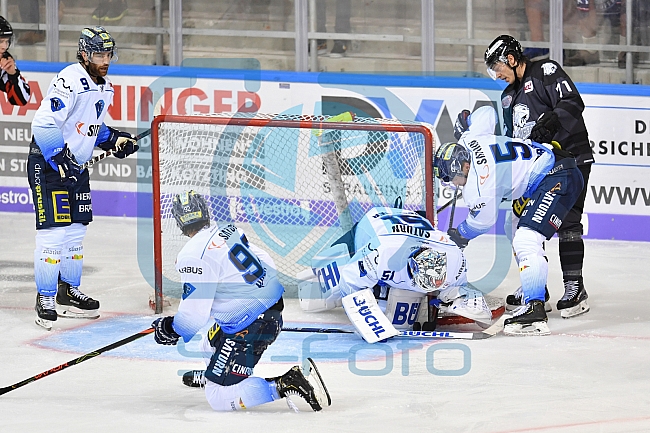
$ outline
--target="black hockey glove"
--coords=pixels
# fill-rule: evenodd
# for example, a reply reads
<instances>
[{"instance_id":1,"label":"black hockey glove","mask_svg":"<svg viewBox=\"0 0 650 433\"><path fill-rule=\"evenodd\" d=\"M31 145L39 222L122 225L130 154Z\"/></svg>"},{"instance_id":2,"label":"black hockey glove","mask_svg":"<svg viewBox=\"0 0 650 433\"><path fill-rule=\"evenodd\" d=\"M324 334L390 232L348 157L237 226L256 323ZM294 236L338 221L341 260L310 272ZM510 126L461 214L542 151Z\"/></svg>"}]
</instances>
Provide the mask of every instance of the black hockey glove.
<instances>
[{"instance_id":1,"label":"black hockey glove","mask_svg":"<svg viewBox=\"0 0 650 433\"><path fill-rule=\"evenodd\" d=\"M156 343L164 345L176 345L179 339L180 339L180 335L175 332L172 326L174 316L168 316L167 317L161 318L156 319L152 324L152 326L155 330L154 337Z\"/></svg>"},{"instance_id":2,"label":"black hockey glove","mask_svg":"<svg viewBox=\"0 0 650 433\"><path fill-rule=\"evenodd\" d=\"M470 240L462 236L459 232L457 228L450 228L447 233L450 238L460 249L464 249L468 244Z\"/></svg>"},{"instance_id":3,"label":"black hockey glove","mask_svg":"<svg viewBox=\"0 0 650 433\"><path fill-rule=\"evenodd\" d=\"M468 122L468 118L471 114L469 110L463 110L459 113L454 125L454 136L458 141L461 136L469 127Z\"/></svg>"},{"instance_id":4,"label":"black hockey glove","mask_svg":"<svg viewBox=\"0 0 650 433\"><path fill-rule=\"evenodd\" d=\"M540 115L532 129L529 138L535 142L544 143L550 143L561 126L558 116L554 111L548 111Z\"/></svg>"},{"instance_id":5,"label":"black hockey glove","mask_svg":"<svg viewBox=\"0 0 650 433\"><path fill-rule=\"evenodd\" d=\"M63 150L56 155L52 156L51 160L56 167L52 167L59 173L62 184L66 187L74 186L77 182L81 171L81 167L77 162L66 143Z\"/></svg>"},{"instance_id":6,"label":"black hockey glove","mask_svg":"<svg viewBox=\"0 0 650 433\"><path fill-rule=\"evenodd\" d=\"M107 127L110 132L108 139L97 146L104 150L115 150L114 156L120 159L122 159L136 152L139 148L135 140L133 135L127 132L120 131L111 127Z\"/></svg>"}]
</instances>

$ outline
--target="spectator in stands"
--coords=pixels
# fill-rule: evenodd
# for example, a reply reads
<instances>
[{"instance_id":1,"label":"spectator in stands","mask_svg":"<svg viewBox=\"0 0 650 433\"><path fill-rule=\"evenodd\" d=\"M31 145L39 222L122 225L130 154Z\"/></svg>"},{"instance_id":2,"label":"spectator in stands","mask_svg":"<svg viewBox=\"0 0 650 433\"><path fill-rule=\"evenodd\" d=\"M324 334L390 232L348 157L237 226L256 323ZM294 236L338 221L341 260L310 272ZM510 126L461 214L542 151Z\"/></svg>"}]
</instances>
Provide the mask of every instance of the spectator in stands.
<instances>
[{"instance_id":1,"label":"spectator in stands","mask_svg":"<svg viewBox=\"0 0 650 433\"><path fill-rule=\"evenodd\" d=\"M18 4L19 12L22 23L33 23L37 24L40 23L40 7L39 0L21 0ZM28 31L21 32L18 41L21 45L33 45L45 41L46 35L44 31L40 30L30 30ZM59 0L59 8L58 13L59 21L61 20L64 12L64 3Z\"/></svg>"},{"instance_id":2,"label":"spectator in stands","mask_svg":"<svg viewBox=\"0 0 650 433\"><path fill-rule=\"evenodd\" d=\"M530 31L530 40L533 42L544 42L544 18L547 17L548 2L543 0L525 0L525 10ZM522 53L532 61L535 61L549 58L549 48L525 48Z\"/></svg>"},{"instance_id":3,"label":"spectator in stands","mask_svg":"<svg viewBox=\"0 0 650 433\"><path fill-rule=\"evenodd\" d=\"M351 0L336 0L336 8L335 33L351 33L350 21L351 11ZM316 0L317 32L327 32L326 25L326 0ZM345 56L350 44L350 40L334 40L334 45L330 53L330 57L335 57L339 58ZM325 54L327 51L327 42L323 39L318 39L318 54Z\"/></svg>"},{"instance_id":4,"label":"spectator in stands","mask_svg":"<svg viewBox=\"0 0 650 433\"><path fill-rule=\"evenodd\" d=\"M93 19L105 22L112 22L121 20L128 11L127 0L99 0L98 6L94 11L92 15Z\"/></svg>"}]
</instances>

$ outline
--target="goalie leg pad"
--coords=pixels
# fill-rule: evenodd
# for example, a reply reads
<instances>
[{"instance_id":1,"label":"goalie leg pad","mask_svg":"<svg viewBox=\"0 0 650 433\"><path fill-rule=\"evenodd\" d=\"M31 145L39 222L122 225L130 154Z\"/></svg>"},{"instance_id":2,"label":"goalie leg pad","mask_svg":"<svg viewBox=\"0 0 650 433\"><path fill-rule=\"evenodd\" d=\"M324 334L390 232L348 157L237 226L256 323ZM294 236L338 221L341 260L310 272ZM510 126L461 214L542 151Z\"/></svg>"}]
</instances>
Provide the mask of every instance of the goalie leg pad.
<instances>
[{"instance_id":1,"label":"goalie leg pad","mask_svg":"<svg viewBox=\"0 0 650 433\"><path fill-rule=\"evenodd\" d=\"M411 330L417 319L421 303L426 295L421 293L403 289L391 288L388 294L388 298L386 304L385 314L395 328L399 330Z\"/></svg>"},{"instance_id":2,"label":"goalie leg pad","mask_svg":"<svg viewBox=\"0 0 650 433\"><path fill-rule=\"evenodd\" d=\"M369 289L365 289L345 296L342 301L343 307L350 320L358 332L367 343L374 343L398 335L400 331L397 331L388 319L381 311L374 297L373 292Z\"/></svg>"},{"instance_id":3,"label":"goalie leg pad","mask_svg":"<svg viewBox=\"0 0 650 433\"><path fill-rule=\"evenodd\" d=\"M341 306L341 293L338 286L322 285L317 277L311 269L298 274L296 278L300 281L298 284L299 303L303 311L316 313L330 310Z\"/></svg>"}]
</instances>

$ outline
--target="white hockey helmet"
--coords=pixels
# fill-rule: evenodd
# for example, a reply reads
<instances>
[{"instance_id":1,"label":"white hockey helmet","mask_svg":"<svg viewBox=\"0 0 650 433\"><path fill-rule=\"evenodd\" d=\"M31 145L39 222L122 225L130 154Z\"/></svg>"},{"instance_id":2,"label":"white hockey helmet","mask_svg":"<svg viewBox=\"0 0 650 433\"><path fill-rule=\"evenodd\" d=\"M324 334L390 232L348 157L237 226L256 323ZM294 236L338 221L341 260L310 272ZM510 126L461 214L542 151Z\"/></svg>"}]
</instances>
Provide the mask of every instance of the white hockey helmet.
<instances>
[{"instance_id":1,"label":"white hockey helmet","mask_svg":"<svg viewBox=\"0 0 650 433\"><path fill-rule=\"evenodd\" d=\"M416 285L422 290L428 293L440 289L446 281L447 273L447 256L445 252L441 252L430 248L421 248L412 255L409 260L409 265Z\"/></svg>"}]
</instances>

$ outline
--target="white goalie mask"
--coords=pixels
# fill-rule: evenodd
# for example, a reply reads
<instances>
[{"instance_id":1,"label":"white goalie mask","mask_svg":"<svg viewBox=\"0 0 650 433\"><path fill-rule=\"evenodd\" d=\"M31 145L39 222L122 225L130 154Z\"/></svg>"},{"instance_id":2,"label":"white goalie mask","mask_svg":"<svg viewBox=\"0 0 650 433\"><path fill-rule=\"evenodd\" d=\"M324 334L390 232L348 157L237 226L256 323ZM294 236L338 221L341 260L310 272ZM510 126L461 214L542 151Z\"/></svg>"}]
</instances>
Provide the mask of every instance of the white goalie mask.
<instances>
[{"instance_id":1,"label":"white goalie mask","mask_svg":"<svg viewBox=\"0 0 650 433\"><path fill-rule=\"evenodd\" d=\"M437 251L430 248L423 248L417 252L409 259L409 263L416 285L422 290L428 293L438 289L446 282L447 268L447 258L446 253Z\"/></svg>"}]
</instances>

